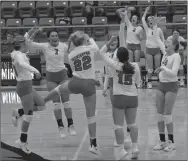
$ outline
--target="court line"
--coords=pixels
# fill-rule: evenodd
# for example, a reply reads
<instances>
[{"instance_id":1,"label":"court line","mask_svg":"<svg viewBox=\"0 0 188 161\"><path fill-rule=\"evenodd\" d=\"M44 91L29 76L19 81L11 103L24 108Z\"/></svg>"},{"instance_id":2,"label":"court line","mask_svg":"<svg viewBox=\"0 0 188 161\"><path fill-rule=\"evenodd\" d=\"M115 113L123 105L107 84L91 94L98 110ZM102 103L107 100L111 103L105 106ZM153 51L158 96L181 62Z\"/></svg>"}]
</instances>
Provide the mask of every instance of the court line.
<instances>
[{"instance_id":1,"label":"court line","mask_svg":"<svg viewBox=\"0 0 188 161\"><path fill-rule=\"evenodd\" d=\"M73 159L71 160L77 160L78 156L80 153L83 145L89 133L88 132L88 128L86 127L85 133L82 139L78 148L77 149L75 154L74 155ZM98 113L98 110L96 110L96 117Z\"/></svg>"}]
</instances>

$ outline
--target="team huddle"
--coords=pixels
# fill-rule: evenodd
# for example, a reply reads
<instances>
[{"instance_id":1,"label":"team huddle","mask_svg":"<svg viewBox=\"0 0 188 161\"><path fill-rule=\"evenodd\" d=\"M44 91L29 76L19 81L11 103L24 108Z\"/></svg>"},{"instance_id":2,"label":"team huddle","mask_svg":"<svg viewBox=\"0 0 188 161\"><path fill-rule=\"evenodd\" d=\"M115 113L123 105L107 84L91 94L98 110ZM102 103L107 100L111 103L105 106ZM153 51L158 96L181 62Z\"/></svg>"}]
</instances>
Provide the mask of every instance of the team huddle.
<instances>
[{"instance_id":1,"label":"team huddle","mask_svg":"<svg viewBox=\"0 0 188 161\"><path fill-rule=\"evenodd\" d=\"M20 118L23 117L21 128L21 133L20 138L15 142L27 155L31 152L27 146L28 129L33 117L33 112L45 110L47 102L52 101L54 108L54 113L61 138L67 137L67 130L70 135L75 136L76 133L72 116L72 109L70 105L70 94L82 94L85 106L90 140L90 144L89 151L97 155L100 154L97 143L96 107L96 86L100 85L99 81L95 79L95 56L99 53L107 68L107 74L105 77L103 95L106 95L108 84L110 84L110 95L112 107L112 115L114 123L113 129L115 134L114 151L114 156L116 160L120 160L127 156L128 152L124 148L124 144L128 138L124 138L124 119L126 120L127 126L127 133L132 143L132 153L131 158L135 159L139 157L138 138L138 128L136 124L136 120L138 103L138 89L141 85L140 66L138 62L139 58L139 53L141 48L140 43L142 36L143 29L137 25L137 17L133 14L130 21L129 15L130 8L126 7L120 14L121 19L119 35L112 35L108 43L99 49L95 41L83 32L77 31L71 34L68 40L68 45L59 41L58 33L54 30L47 33L48 39L48 43L39 43L33 42L35 35L39 32L41 32L41 28L34 27L23 36L17 36L14 45L14 50L11 54L12 60L16 75L17 83L16 91L20 98L23 108L13 110L12 119L14 125L17 126ZM178 90L178 73L181 63L181 58L179 52L179 41L173 38L169 39L164 44L164 38L160 28L157 27L158 17L148 17L147 22L145 20L149 8L147 8L143 16L142 20L147 39L146 44L146 51L152 60L160 60L161 58L157 53L162 51L163 57L161 63L155 68L155 72L159 77L159 84L156 93L157 119L160 141L153 149L158 150L171 151L175 149L175 145L173 137L173 127L172 112ZM29 59L26 54L29 48L41 49L45 56L46 62L46 75L48 94L44 99L36 92L32 86L32 78L31 74L34 73L36 77L40 77L40 72L29 64ZM67 75L67 70L64 64L67 59L69 62L73 76L69 79ZM61 107L63 105L65 114L67 119L68 127L66 128L62 120L62 112ZM153 64L148 64L148 73L153 73ZM168 141L165 140L165 126L167 127L168 137ZM125 23L127 26L127 38L125 41ZM155 47L151 46L155 43ZM149 84L150 88L153 85ZM133 56L135 60L133 63Z\"/></svg>"}]
</instances>

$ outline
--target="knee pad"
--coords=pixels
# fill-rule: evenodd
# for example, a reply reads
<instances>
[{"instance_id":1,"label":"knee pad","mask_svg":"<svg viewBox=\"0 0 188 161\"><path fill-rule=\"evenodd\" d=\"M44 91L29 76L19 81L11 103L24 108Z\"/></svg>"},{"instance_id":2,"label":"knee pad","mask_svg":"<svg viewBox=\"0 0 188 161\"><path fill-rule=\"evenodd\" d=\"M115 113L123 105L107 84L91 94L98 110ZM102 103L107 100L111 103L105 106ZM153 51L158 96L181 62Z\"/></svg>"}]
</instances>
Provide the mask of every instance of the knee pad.
<instances>
[{"instance_id":1,"label":"knee pad","mask_svg":"<svg viewBox=\"0 0 188 161\"><path fill-rule=\"evenodd\" d=\"M60 86L61 85L57 86L54 90L60 95L61 95L60 88L59 90Z\"/></svg>"},{"instance_id":2,"label":"knee pad","mask_svg":"<svg viewBox=\"0 0 188 161\"><path fill-rule=\"evenodd\" d=\"M86 118L88 119L88 124L91 124L96 123L96 116L94 116Z\"/></svg>"},{"instance_id":3,"label":"knee pad","mask_svg":"<svg viewBox=\"0 0 188 161\"><path fill-rule=\"evenodd\" d=\"M64 103L63 104L64 108L67 109L71 108L70 102L69 101Z\"/></svg>"},{"instance_id":4,"label":"knee pad","mask_svg":"<svg viewBox=\"0 0 188 161\"><path fill-rule=\"evenodd\" d=\"M153 69L148 69L148 73L152 74L153 73Z\"/></svg>"},{"instance_id":5,"label":"knee pad","mask_svg":"<svg viewBox=\"0 0 188 161\"><path fill-rule=\"evenodd\" d=\"M33 115L23 115L23 120L29 123L31 123L32 119L33 119Z\"/></svg>"},{"instance_id":6,"label":"knee pad","mask_svg":"<svg viewBox=\"0 0 188 161\"><path fill-rule=\"evenodd\" d=\"M123 129L123 126L119 125L114 125L114 131L118 129Z\"/></svg>"},{"instance_id":7,"label":"knee pad","mask_svg":"<svg viewBox=\"0 0 188 161\"><path fill-rule=\"evenodd\" d=\"M132 123L134 124L127 124L127 128L130 129L136 127L137 127L136 123Z\"/></svg>"},{"instance_id":8,"label":"knee pad","mask_svg":"<svg viewBox=\"0 0 188 161\"><path fill-rule=\"evenodd\" d=\"M157 122L163 122L164 120L164 115L157 113Z\"/></svg>"},{"instance_id":9,"label":"knee pad","mask_svg":"<svg viewBox=\"0 0 188 161\"><path fill-rule=\"evenodd\" d=\"M55 104L54 102L54 110L61 110L61 106L62 107L60 102L56 102Z\"/></svg>"},{"instance_id":10,"label":"knee pad","mask_svg":"<svg viewBox=\"0 0 188 161\"><path fill-rule=\"evenodd\" d=\"M172 115L164 115L164 120L165 124L170 124L172 121Z\"/></svg>"}]
</instances>

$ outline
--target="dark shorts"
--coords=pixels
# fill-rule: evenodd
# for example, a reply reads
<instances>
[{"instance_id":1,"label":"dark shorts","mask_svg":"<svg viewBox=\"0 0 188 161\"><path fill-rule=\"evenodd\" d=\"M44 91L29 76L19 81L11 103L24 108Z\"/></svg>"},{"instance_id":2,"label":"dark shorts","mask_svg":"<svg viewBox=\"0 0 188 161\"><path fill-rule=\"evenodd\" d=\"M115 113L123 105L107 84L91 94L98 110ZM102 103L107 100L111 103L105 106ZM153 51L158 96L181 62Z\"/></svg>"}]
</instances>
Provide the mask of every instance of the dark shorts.
<instances>
[{"instance_id":1,"label":"dark shorts","mask_svg":"<svg viewBox=\"0 0 188 161\"><path fill-rule=\"evenodd\" d=\"M113 107L116 108L120 109L131 108L137 108L138 104L138 96L132 96L118 95L114 95L113 98Z\"/></svg>"},{"instance_id":2,"label":"dark shorts","mask_svg":"<svg viewBox=\"0 0 188 161\"><path fill-rule=\"evenodd\" d=\"M33 89L32 84L32 80L27 80L29 81L21 81L17 82L16 91L18 95L20 98L31 93L32 93Z\"/></svg>"},{"instance_id":3,"label":"dark shorts","mask_svg":"<svg viewBox=\"0 0 188 161\"><path fill-rule=\"evenodd\" d=\"M146 46L146 54L148 54L154 56L158 54L162 54L160 52L160 48L147 48Z\"/></svg>"},{"instance_id":4,"label":"dark shorts","mask_svg":"<svg viewBox=\"0 0 188 161\"><path fill-rule=\"evenodd\" d=\"M86 97L92 96L92 95L96 93L95 80L91 79L81 79L74 76L70 79L70 80L68 84L68 87L71 93L76 94L81 94Z\"/></svg>"},{"instance_id":5,"label":"dark shorts","mask_svg":"<svg viewBox=\"0 0 188 161\"><path fill-rule=\"evenodd\" d=\"M178 92L178 88L179 88L178 82L164 82L166 83L162 82L159 82L158 87L157 89L164 93L164 94L168 92L172 92L177 93Z\"/></svg>"},{"instance_id":6,"label":"dark shorts","mask_svg":"<svg viewBox=\"0 0 188 161\"><path fill-rule=\"evenodd\" d=\"M65 69L62 70L58 72L50 72L46 71L46 78L48 82L53 82L57 84L59 84L64 81L68 80L67 70Z\"/></svg>"},{"instance_id":7,"label":"dark shorts","mask_svg":"<svg viewBox=\"0 0 188 161\"><path fill-rule=\"evenodd\" d=\"M113 88L113 78L110 77L109 80L109 84L110 88Z\"/></svg>"},{"instance_id":8,"label":"dark shorts","mask_svg":"<svg viewBox=\"0 0 188 161\"><path fill-rule=\"evenodd\" d=\"M128 42L127 47L127 49L130 50L134 51L137 50L141 50L141 45L139 44L129 44Z\"/></svg>"}]
</instances>

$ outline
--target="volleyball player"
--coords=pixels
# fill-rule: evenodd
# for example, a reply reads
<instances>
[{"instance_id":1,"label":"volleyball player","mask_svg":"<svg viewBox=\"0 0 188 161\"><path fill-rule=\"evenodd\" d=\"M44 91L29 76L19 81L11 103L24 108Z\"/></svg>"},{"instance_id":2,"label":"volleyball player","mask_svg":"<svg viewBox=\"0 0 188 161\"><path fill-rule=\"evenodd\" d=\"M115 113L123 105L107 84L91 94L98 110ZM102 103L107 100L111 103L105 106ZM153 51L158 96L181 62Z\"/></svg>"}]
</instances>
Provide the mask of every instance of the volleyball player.
<instances>
[{"instance_id":1,"label":"volleyball player","mask_svg":"<svg viewBox=\"0 0 188 161\"><path fill-rule=\"evenodd\" d=\"M179 48L179 44L178 40L174 39L168 40L167 41L165 45L164 44L159 37L157 40L161 50L162 51L164 55L161 62L161 66L154 72L159 73L159 83L158 88L156 92L156 102L157 110L158 126L160 141L154 148L154 150L160 150L164 149L164 151L169 152L173 150L175 150L174 135L174 131L172 115L173 109L177 95L178 91L178 72L180 68L181 60L180 54L178 52ZM165 126L166 124L168 135L168 141L166 141L165 136ZM156 38L158 34L158 30L156 30ZM155 28L157 28L156 25Z\"/></svg>"},{"instance_id":2,"label":"volleyball player","mask_svg":"<svg viewBox=\"0 0 188 161\"><path fill-rule=\"evenodd\" d=\"M96 108L96 88L95 86L97 82L95 79L95 62L94 58L95 54L99 52L99 49L94 40L84 33L79 31L76 32L70 35L69 41L69 45L68 49L72 49L70 50L72 51L69 50L69 60L71 68L73 72L73 77L68 81L61 85L60 85L50 92L45 98L45 102L47 102L56 97L60 94L63 95L67 93L68 92L75 94L82 94L85 105L86 110L86 114L88 121L88 125L90 140L90 146L89 151L96 154L100 154L97 148L96 131L96 118L95 114Z\"/></svg>"},{"instance_id":3,"label":"volleyball player","mask_svg":"<svg viewBox=\"0 0 188 161\"><path fill-rule=\"evenodd\" d=\"M138 133L138 129L136 125L136 118L138 102L138 93L135 84L138 84L141 78L140 77L140 71L139 66L135 63L131 63L128 61L129 57L129 53L125 47L125 41L124 34L121 34L120 39L120 46L117 51L117 59L115 60L109 58L105 53L109 46L113 41L114 37L111 38L107 45L103 46L101 50L100 49L100 53L103 59L111 68L111 69L113 76L113 116L115 129L116 142L117 140L118 147L115 147L115 156L116 160L120 160L124 158L127 154L127 153L124 148L124 133L123 129L124 123L124 116L126 119L127 125L130 130L130 132L132 143L132 159L137 158L139 154L139 151L137 145ZM123 18L120 27L120 32L123 33L125 26L125 18ZM123 14L127 14L127 9L125 9L125 13Z\"/></svg>"},{"instance_id":4,"label":"volleyball player","mask_svg":"<svg viewBox=\"0 0 188 161\"><path fill-rule=\"evenodd\" d=\"M180 37L180 33L179 29L175 28L174 28L172 32L172 36L170 36L166 39L169 40L170 40L174 39L178 41L179 43L179 52L181 59L181 63L179 72L180 84L181 87L184 87L184 71L183 64L184 66L184 61L186 57L187 52L185 46L181 45L180 41L181 42L185 42L185 40L181 35Z\"/></svg>"},{"instance_id":5,"label":"volleyball player","mask_svg":"<svg viewBox=\"0 0 188 161\"><path fill-rule=\"evenodd\" d=\"M47 87L49 92L60 84L68 80L67 71L67 70L64 64L64 59L67 55L67 45L59 41L58 33L57 32L52 30L52 31L47 32L47 35L49 42L45 43L39 43L33 42L34 37L37 33L41 31L41 27L35 30L35 31L30 37L27 42L27 44L30 48L34 48L42 51L45 56L46 62L46 73ZM68 124L68 132L72 135L76 135L75 128L74 130L72 115L72 111L69 99L69 93L66 93L66 94L62 96L58 96L52 100L54 105L54 113L58 126L61 138L65 138L66 137L66 133L62 119L62 113L61 108L62 106L61 102L63 103L65 115L66 115Z\"/></svg>"},{"instance_id":6,"label":"volleyball player","mask_svg":"<svg viewBox=\"0 0 188 161\"><path fill-rule=\"evenodd\" d=\"M142 21L144 29L146 33L146 54L148 70L148 82L147 86L150 90L152 88L152 84L151 80L154 69L156 69L160 66L161 56L160 49L156 41L156 37L154 36L153 23L153 16L150 16L146 17L147 14L150 9L150 7L147 7L142 18ZM159 28L158 27L159 33L158 31L161 40L164 42L164 38L163 31Z\"/></svg>"},{"instance_id":7,"label":"volleyball player","mask_svg":"<svg viewBox=\"0 0 188 161\"><path fill-rule=\"evenodd\" d=\"M27 49L25 42L25 38L22 36L18 35L15 39L14 46L14 50L11 54L12 61L15 72L17 82L16 91L21 100L21 101L23 108L13 110L12 119L13 124L16 126L18 125L18 121L23 115L23 121L21 127L21 134L20 139L17 140L16 143L25 153L29 154L31 152L30 151L27 147L28 130L33 117L33 111L41 111L45 109L45 105L44 101L40 96L32 87L32 73L33 73L38 77L40 77L40 74L38 70L30 65L29 60L29 59L25 53Z\"/></svg>"}]
</instances>

